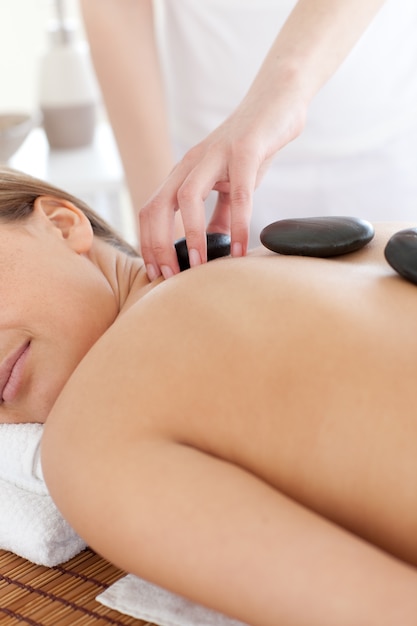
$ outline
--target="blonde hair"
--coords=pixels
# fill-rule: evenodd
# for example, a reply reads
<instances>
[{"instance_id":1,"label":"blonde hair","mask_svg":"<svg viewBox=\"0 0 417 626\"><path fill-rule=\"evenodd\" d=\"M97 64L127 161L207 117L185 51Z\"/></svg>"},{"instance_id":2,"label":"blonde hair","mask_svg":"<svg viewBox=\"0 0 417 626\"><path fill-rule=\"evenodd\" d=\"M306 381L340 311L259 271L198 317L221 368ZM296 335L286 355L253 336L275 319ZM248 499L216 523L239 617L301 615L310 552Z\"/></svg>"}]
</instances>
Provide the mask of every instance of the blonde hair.
<instances>
[{"instance_id":1,"label":"blonde hair","mask_svg":"<svg viewBox=\"0 0 417 626\"><path fill-rule=\"evenodd\" d=\"M37 197L45 195L54 196L71 202L82 210L90 222L95 235L130 256L139 256L138 252L129 244L102 218L85 203L71 194L60 189L46 182L6 166L0 164L0 220L8 222L23 220L29 216L33 210L34 203Z\"/></svg>"}]
</instances>

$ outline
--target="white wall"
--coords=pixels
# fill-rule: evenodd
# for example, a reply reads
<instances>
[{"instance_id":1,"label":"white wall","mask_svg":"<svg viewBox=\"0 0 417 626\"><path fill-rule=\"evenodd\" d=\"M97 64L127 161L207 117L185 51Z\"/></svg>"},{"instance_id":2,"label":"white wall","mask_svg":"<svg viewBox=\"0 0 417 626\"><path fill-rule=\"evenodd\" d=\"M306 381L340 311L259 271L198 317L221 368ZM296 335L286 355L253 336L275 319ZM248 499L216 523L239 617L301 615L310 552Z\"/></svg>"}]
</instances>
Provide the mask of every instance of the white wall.
<instances>
[{"instance_id":1,"label":"white wall","mask_svg":"<svg viewBox=\"0 0 417 626\"><path fill-rule=\"evenodd\" d=\"M56 18L54 0L0 0L0 111L15 110L29 111L37 107L37 75L39 59L46 47L48 42L46 33L49 20ZM77 0L66 0L66 12L69 18L80 19L80 30L82 34L82 24Z\"/></svg>"}]
</instances>

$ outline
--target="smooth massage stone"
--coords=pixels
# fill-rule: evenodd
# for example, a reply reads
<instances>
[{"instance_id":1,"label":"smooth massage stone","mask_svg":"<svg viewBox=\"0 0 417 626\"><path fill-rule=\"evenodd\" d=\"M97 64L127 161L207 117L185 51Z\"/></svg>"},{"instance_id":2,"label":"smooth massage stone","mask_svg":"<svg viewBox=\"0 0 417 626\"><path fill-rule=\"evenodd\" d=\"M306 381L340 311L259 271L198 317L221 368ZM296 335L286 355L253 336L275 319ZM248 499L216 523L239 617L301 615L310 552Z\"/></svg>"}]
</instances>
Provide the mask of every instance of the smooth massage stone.
<instances>
[{"instance_id":1,"label":"smooth massage stone","mask_svg":"<svg viewBox=\"0 0 417 626\"><path fill-rule=\"evenodd\" d=\"M231 240L229 235L218 233L207 233L207 258L209 262L219 257L228 256L230 253ZM186 243L186 239L183 238L176 241L175 244L180 270L183 271L190 268L188 250Z\"/></svg>"},{"instance_id":2,"label":"smooth massage stone","mask_svg":"<svg viewBox=\"0 0 417 626\"><path fill-rule=\"evenodd\" d=\"M417 228L410 228L395 233L389 240L385 248L385 258L394 270L398 272L401 276L417 285Z\"/></svg>"},{"instance_id":3,"label":"smooth massage stone","mask_svg":"<svg viewBox=\"0 0 417 626\"><path fill-rule=\"evenodd\" d=\"M359 218L335 216L331 217L324 217L283 219L266 226L260 234L260 240L265 247L279 254L321 257L330 257L349 253L361 249L375 236L373 226L368 222Z\"/></svg>"}]
</instances>

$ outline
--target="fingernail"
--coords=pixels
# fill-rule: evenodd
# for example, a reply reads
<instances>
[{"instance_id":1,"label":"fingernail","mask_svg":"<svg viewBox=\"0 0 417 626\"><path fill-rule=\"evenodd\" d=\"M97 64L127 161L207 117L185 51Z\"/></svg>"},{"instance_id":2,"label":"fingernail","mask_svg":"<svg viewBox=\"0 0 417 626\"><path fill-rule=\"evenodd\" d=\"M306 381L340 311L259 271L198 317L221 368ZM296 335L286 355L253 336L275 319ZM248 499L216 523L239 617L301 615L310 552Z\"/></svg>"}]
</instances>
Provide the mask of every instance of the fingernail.
<instances>
[{"instance_id":1,"label":"fingernail","mask_svg":"<svg viewBox=\"0 0 417 626\"><path fill-rule=\"evenodd\" d=\"M243 251L242 244L239 242L235 242L232 247L232 256L235 257L240 257L243 255Z\"/></svg>"},{"instance_id":2,"label":"fingernail","mask_svg":"<svg viewBox=\"0 0 417 626\"><path fill-rule=\"evenodd\" d=\"M161 267L161 271L163 276L166 280L170 278L174 275L174 273L170 267L165 265L162 265Z\"/></svg>"},{"instance_id":3,"label":"fingernail","mask_svg":"<svg viewBox=\"0 0 417 626\"><path fill-rule=\"evenodd\" d=\"M201 258L199 253L197 249L195 249L191 248L188 253L190 265L191 267L196 266L201 264Z\"/></svg>"},{"instance_id":4,"label":"fingernail","mask_svg":"<svg viewBox=\"0 0 417 626\"><path fill-rule=\"evenodd\" d=\"M148 264L147 266L146 264L146 271L150 282L154 281L158 276L158 273L156 269L152 264Z\"/></svg>"}]
</instances>

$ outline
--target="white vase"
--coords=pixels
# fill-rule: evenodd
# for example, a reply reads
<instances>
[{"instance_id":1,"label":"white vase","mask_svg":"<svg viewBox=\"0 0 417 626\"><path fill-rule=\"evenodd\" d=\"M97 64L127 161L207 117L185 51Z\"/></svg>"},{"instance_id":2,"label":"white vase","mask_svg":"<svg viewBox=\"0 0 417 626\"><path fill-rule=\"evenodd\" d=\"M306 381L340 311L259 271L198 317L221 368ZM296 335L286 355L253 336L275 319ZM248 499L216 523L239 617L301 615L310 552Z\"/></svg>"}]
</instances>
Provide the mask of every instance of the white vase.
<instances>
[{"instance_id":1,"label":"white vase","mask_svg":"<svg viewBox=\"0 0 417 626\"><path fill-rule=\"evenodd\" d=\"M92 143L94 135L98 97L98 87L91 60L87 43L82 40L77 39L75 25L69 22L62 24L54 24L49 31L50 46L40 61L39 86L39 104L43 117L43 124L50 147L56 149L67 149L84 147Z\"/></svg>"}]
</instances>

